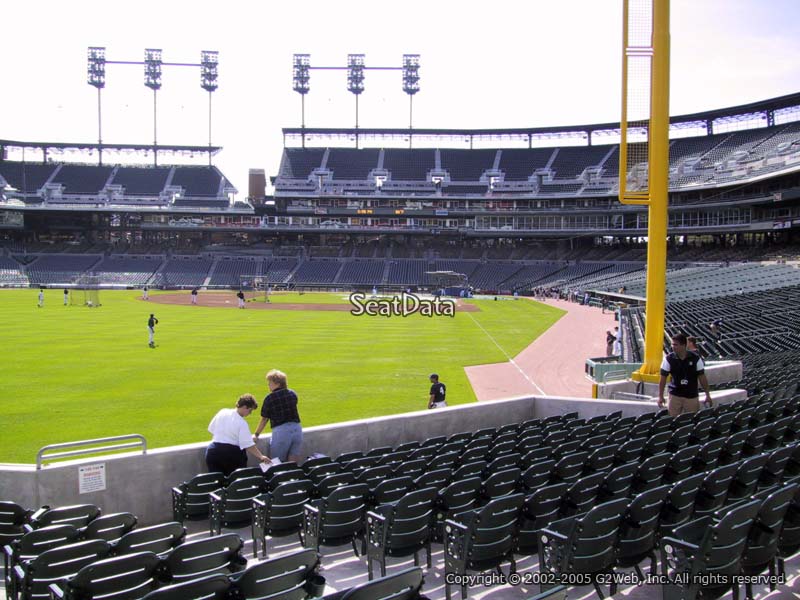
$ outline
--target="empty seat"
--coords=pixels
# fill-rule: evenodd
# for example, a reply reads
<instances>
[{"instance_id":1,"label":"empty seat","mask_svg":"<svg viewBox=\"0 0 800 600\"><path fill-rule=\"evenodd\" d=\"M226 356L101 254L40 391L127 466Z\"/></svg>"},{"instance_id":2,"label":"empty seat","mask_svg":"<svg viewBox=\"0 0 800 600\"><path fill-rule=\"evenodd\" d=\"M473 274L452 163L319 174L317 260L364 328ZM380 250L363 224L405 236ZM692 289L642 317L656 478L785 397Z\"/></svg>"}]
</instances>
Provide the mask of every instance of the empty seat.
<instances>
[{"instance_id":1,"label":"empty seat","mask_svg":"<svg viewBox=\"0 0 800 600\"><path fill-rule=\"evenodd\" d=\"M224 473L204 473L197 476L172 488L173 519L181 523L187 519L205 519L209 517L210 504L209 493L223 487L225 483Z\"/></svg>"},{"instance_id":2,"label":"empty seat","mask_svg":"<svg viewBox=\"0 0 800 600\"><path fill-rule=\"evenodd\" d=\"M228 574L239 571L246 565L247 561L241 553L243 542L238 535L231 533L183 543L178 546L165 556L163 566L165 577L169 582L181 582L217 573Z\"/></svg>"},{"instance_id":3,"label":"empty seat","mask_svg":"<svg viewBox=\"0 0 800 600\"><path fill-rule=\"evenodd\" d=\"M55 600L100 600L125 600L142 597L157 586L160 560L153 552L140 552L96 561L80 569L75 576L66 581L50 585L51 597Z\"/></svg>"},{"instance_id":4,"label":"empty seat","mask_svg":"<svg viewBox=\"0 0 800 600\"><path fill-rule=\"evenodd\" d=\"M277 538L301 533L303 525L304 505L310 501L311 497L312 483L308 480L299 480L279 484L272 490L255 497L252 501L252 511L251 530L253 541L253 556L257 558L259 542L262 548L262 557L267 557L267 535Z\"/></svg>"},{"instance_id":5,"label":"empty seat","mask_svg":"<svg viewBox=\"0 0 800 600\"><path fill-rule=\"evenodd\" d=\"M373 579L373 562L377 560L380 566L381 577L386 575L386 556L399 557L414 555L415 566L419 566L418 552L425 548L427 561L427 567L431 569L431 519L437 494L437 488L429 487L407 493L395 503L378 506L372 511L368 511L366 517L367 556L369 579Z\"/></svg>"},{"instance_id":6,"label":"empty seat","mask_svg":"<svg viewBox=\"0 0 800 600\"><path fill-rule=\"evenodd\" d=\"M468 570L480 572L497 569L503 562L510 562L512 573L516 570L513 554L516 525L524 499L523 494L514 494L492 500L483 508L462 513L445 522L444 533L445 575L445 590L447 600L452 598L448 574L465 575ZM462 599L467 597L467 584L462 580L461 589Z\"/></svg>"}]
</instances>

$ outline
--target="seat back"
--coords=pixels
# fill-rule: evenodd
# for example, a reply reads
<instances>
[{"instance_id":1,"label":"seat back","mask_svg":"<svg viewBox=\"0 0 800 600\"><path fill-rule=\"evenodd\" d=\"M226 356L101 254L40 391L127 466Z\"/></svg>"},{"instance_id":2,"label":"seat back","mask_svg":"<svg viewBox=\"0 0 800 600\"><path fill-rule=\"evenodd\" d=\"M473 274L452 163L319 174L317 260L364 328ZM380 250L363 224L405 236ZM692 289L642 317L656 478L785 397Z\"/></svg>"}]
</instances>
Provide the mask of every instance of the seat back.
<instances>
[{"instance_id":1,"label":"seat back","mask_svg":"<svg viewBox=\"0 0 800 600\"><path fill-rule=\"evenodd\" d=\"M670 461L665 470L663 476L664 482L676 482L692 474L692 465L695 457L701 448L698 444L692 446L688 446L677 451L671 455Z\"/></svg>"},{"instance_id":2,"label":"seat back","mask_svg":"<svg viewBox=\"0 0 800 600\"><path fill-rule=\"evenodd\" d=\"M347 590L340 596L339 600L415 600L421 597L420 594L423 583L423 573L421 567L413 567L391 575L356 586Z\"/></svg>"},{"instance_id":3,"label":"seat back","mask_svg":"<svg viewBox=\"0 0 800 600\"><path fill-rule=\"evenodd\" d=\"M762 470L760 478L760 483L766 486L775 485L781 481L784 473L785 468L794 451L794 446L786 446L775 450L769 454L769 459Z\"/></svg>"},{"instance_id":4,"label":"seat back","mask_svg":"<svg viewBox=\"0 0 800 600\"><path fill-rule=\"evenodd\" d=\"M589 453L584 451L575 453L564 457L557 461L553 471L554 482L573 482L579 478L583 470L584 465L588 459Z\"/></svg>"},{"instance_id":5,"label":"seat back","mask_svg":"<svg viewBox=\"0 0 800 600\"><path fill-rule=\"evenodd\" d=\"M344 486L336 489L324 499L321 515L321 524L320 537L325 539L350 538L363 529L366 506L366 499L370 489L364 484L353 484L355 485Z\"/></svg>"},{"instance_id":6,"label":"seat back","mask_svg":"<svg viewBox=\"0 0 800 600\"><path fill-rule=\"evenodd\" d=\"M470 534L471 542L468 546L468 564L479 564L486 561L490 562L502 559L512 550L515 530L522 506L525 499L523 494L513 494L491 500L487 505L474 511L474 517Z\"/></svg>"},{"instance_id":7,"label":"seat back","mask_svg":"<svg viewBox=\"0 0 800 600\"><path fill-rule=\"evenodd\" d=\"M31 524L34 529L50 525L56 525L69 524L73 525L81 531L93 520L100 516L101 512L97 506L90 504L82 504L80 505L75 505L51 508L38 511L31 518Z\"/></svg>"},{"instance_id":8,"label":"seat back","mask_svg":"<svg viewBox=\"0 0 800 600\"><path fill-rule=\"evenodd\" d=\"M550 459L537 461L531 465L523 472L521 477L524 488L530 491L533 491L547 484L551 481L552 473L557 461Z\"/></svg>"},{"instance_id":9,"label":"seat back","mask_svg":"<svg viewBox=\"0 0 800 600\"><path fill-rule=\"evenodd\" d=\"M623 566L631 566L638 563L652 552L655 546L658 530L665 501L671 488L666 484L641 493L634 497L628 506L620 524L619 537L617 544L617 563Z\"/></svg>"},{"instance_id":10,"label":"seat back","mask_svg":"<svg viewBox=\"0 0 800 600\"><path fill-rule=\"evenodd\" d=\"M66 585L67 598L78 598L85 600L100 598L107 600L137 600L157 586L157 570L161 560L153 553L149 552L142 552L100 560L83 567Z\"/></svg>"},{"instance_id":11,"label":"seat back","mask_svg":"<svg viewBox=\"0 0 800 600\"><path fill-rule=\"evenodd\" d=\"M586 512L594 505L600 488L606 477L605 473L595 473L583 477L572 483L564 494L560 505L559 516L566 517Z\"/></svg>"},{"instance_id":12,"label":"seat back","mask_svg":"<svg viewBox=\"0 0 800 600\"><path fill-rule=\"evenodd\" d=\"M89 523L83 535L85 539L102 539L109 542L114 542L133 529L136 525L138 520L132 513L116 513L102 516Z\"/></svg>"},{"instance_id":13,"label":"seat back","mask_svg":"<svg viewBox=\"0 0 800 600\"><path fill-rule=\"evenodd\" d=\"M394 477L381 481L373 488L369 498L369 505L376 506L397 501L414 486L414 480L410 477Z\"/></svg>"},{"instance_id":14,"label":"seat back","mask_svg":"<svg viewBox=\"0 0 800 600\"><path fill-rule=\"evenodd\" d=\"M613 500L624 497L627 497L635 474L638 468L638 463L634 461L618 466L607 472L599 494L600 501L604 502Z\"/></svg>"},{"instance_id":15,"label":"seat back","mask_svg":"<svg viewBox=\"0 0 800 600\"><path fill-rule=\"evenodd\" d=\"M308 595L306 587L310 578L314 575L319 564L319 556L314 550L306 549L281 557L257 563L230 578L234 586L244 598L267 598L274 597L283 600L304 600Z\"/></svg>"},{"instance_id":16,"label":"seat back","mask_svg":"<svg viewBox=\"0 0 800 600\"><path fill-rule=\"evenodd\" d=\"M682 480L672 486L665 500L661 521L661 525L669 529L679 526L688 521L691 517L693 513L696 498L706 474L698 473Z\"/></svg>"},{"instance_id":17,"label":"seat back","mask_svg":"<svg viewBox=\"0 0 800 600\"><path fill-rule=\"evenodd\" d=\"M429 470L412 481L414 488L419 489L427 487L435 487L437 490L446 487L452 476L452 468L440 468L442 469Z\"/></svg>"},{"instance_id":18,"label":"seat back","mask_svg":"<svg viewBox=\"0 0 800 600\"><path fill-rule=\"evenodd\" d=\"M147 594L142 600L226 600L231 586L231 580L225 574L214 574L208 576L162 587Z\"/></svg>"},{"instance_id":19,"label":"seat back","mask_svg":"<svg viewBox=\"0 0 800 600\"><path fill-rule=\"evenodd\" d=\"M763 500L754 524L749 533L747 543L742 558L742 567L745 573L758 574L771 565L777 552L779 537L784 524L785 517L800 487L798 484L790 484L771 492L765 491L756 497Z\"/></svg>"},{"instance_id":20,"label":"seat back","mask_svg":"<svg viewBox=\"0 0 800 600\"><path fill-rule=\"evenodd\" d=\"M407 460L400 463L396 466L393 472L393 476L410 476L412 479L424 473L428 466L428 461L423 459L417 459L415 460Z\"/></svg>"},{"instance_id":21,"label":"seat back","mask_svg":"<svg viewBox=\"0 0 800 600\"><path fill-rule=\"evenodd\" d=\"M173 493L173 519L180 522L185 518L207 518L209 514L209 498L208 494L224 486L225 478L223 473L213 472L198 475L176 487Z\"/></svg>"},{"instance_id":22,"label":"seat back","mask_svg":"<svg viewBox=\"0 0 800 600\"><path fill-rule=\"evenodd\" d=\"M507 495L516 491L517 485L521 472L519 468L514 467L493 473L484 480L481 491L481 497L485 499L489 499Z\"/></svg>"},{"instance_id":23,"label":"seat back","mask_svg":"<svg viewBox=\"0 0 800 600\"><path fill-rule=\"evenodd\" d=\"M632 492L639 493L660 486L664 473L672 458L671 454L667 452L650 457L640 464L634 476L632 483Z\"/></svg>"},{"instance_id":24,"label":"seat back","mask_svg":"<svg viewBox=\"0 0 800 600\"><path fill-rule=\"evenodd\" d=\"M308 468L306 472L307 477L316 487L327 477L331 475L335 475L343 472L343 468L341 464L334 462L329 462L331 463L322 464Z\"/></svg>"},{"instance_id":25,"label":"seat back","mask_svg":"<svg viewBox=\"0 0 800 600\"><path fill-rule=\"evenodd\" d=\"M26 523L28 516L32 513L16 503L7 501L0 501L0 547L4 546L22 537L24 530L23 525Z\"/></svg>"},{"instance_id":26,"label":"seat back","mask_svg":"<svg viewBox=\"0 0 800 600\"><path fill-rule=\"evenodd\" d=\"M264 473L258 465L257 467L245 467L234 470L226 479L224 485L221 487L227 487L237 480L250 477L263 477Z\"/></svg>"},{"instance_id":27,"label":"seat back","mask_svg":"<svg viewBox=\"0 0 800 600\"><path fill-rule=\"evenodd\" d=\"M592 450L584 466L583 473L588 474L596 472L605 472L613 468L615 456L619 448L619 445L613 444L603 444Z\"/></svg>"},{"instance_id":28,"label":"seat back","mask_svg":"<svg viewBox=\"0 0 800 600\"><path fill-rule=\"evenodd\" d=\"M474 504L478 496L482 483L479 477L470 478L454 481L443 489L437 494L436 505L436 520L440 522L449 517L449 515L464 511L470 509Z\"/></svg>"},{"instance_id":29,"label":"seat back","mask_svg":"<svg viewBox=\"0 0 800 600\"><path fill-rule=\"evenodd\" d=\"M585 573L589 574L606 571L613 565L617 537L621 520L629 502L626 498L597 505L586 513L553 523L540 534L543 548L548 545L548 529L565 532L568 538L562 553L558 553L560 560L559 565L549 565L550 569L559 572Z\"/></svg>"},{"instance_id":30,"label":"seat back","mask_svg":"<svg viewBox=\"0 0 800 600\"><path fill-rule=\"evenodd\" d=\"M615 463L619 465L639 460L644 450L647 439L645 438L640 438L629 440L621 444L615 457Z\"/></svg>"},{"instance_id":31,"label":"seat back","mask_svg":"<svg viewBox=\"0 0 800 600\"><path fill-rule=\"evenodd\" d=\"M761 454L741 461L731 483L728 495L728 499L734 499L747 498L754 494L758 485L764 467L769 460L769 454Z\"/></svg>"},{"instance_id":32,"label":"seat back","mask_svg":"<svg viewBox=\"0 0 800 600\"><path fill-rule=\"evenodd\" d=\"M708 471L716 467L718 463L721 454L727 442L725 437L719 439L715 439L701 445L692 463L692 469L694 473L700 473Z\"/></svg>"},{"instance_id":33,"label":"seat back","mask_svg":"<svg viewBox=\"0 0 800 600\"><path fill-rule=\"evenodd\" d=\"M170 522L147 527L134 529L120 538L113 547L116 555L147 551L157 554L165 554L184 541L186 533L185 527L180 522Z\"/></svg>"},{"instance_id":34,"label":"seat back","mask_svg":"<svg viewBox=\"0 0 800 600\"><path fill-rule=\"evenodd\" d=\"M13 554L11 567L17 561L31 558L39 555L46 551L56 547L75 543L79 541L80 531L73 525L53 525L30 531L14 542L10 542Z\"/></svg>"},{"instance_id":35,"label":"seat back","mask_svg":"<svg viewBox=\"0 0 800 600\"><path fill-rule=\"evenodd\" d=\"M724 466L715 468L706 475L695 500L695 513L698 515L704 515L712 513L722 507L726 500L731 483L739 467L738 462Z\"/></svg>"},{"instance_id":36,"label":"seat back","mask_svg":"<svg viewBox=\"0 0 800 600\"><path fill-rule=\"evenodd\" d=\"M748 534L760 509L762 501L754 500L729 511L717 522L706 528L705 535L700 545L700 552L705 558L704 570L710 574L730 575L739 573L742 554L748 538Z\"/></svg>"},{"instance_id":37,"label":"seat back","mask_svg":"<svg viewBox=\"0 0 800 600\"><path fill-rule=\"evenodd\" d=\"M236 523L249 521L251 514L251 505L253 498L265 491L267 483L263 476L246 477L235 480L227 487L217 492L222 502L218 505L212 503L213 518L222 524Z\"/></svg>"},{"instance_id":38,"label":"seat back","mask_svg":"<svg viewBox=\"0 0 800 600\"><path fill-rule=\"evenodd\" d=\"M304 505L311 499L312 483L308 480L299 480L280 484L271 491L264 495L266 507L265 516L265 530L270 533L277 532L281 533L299 531L302 526L304 510Z\"/></svg>"},{"instance_id":39,"label":"seat back","mask_svg":"<svg viewBox=\"0 0 800 600\"><path fill-rule=\"evenodd\" d=\"M20 590L23 598L49 597L48 585L72 577L84 567L94 562L107 557L111 550L111 546L103 540L89 540L50 549L44 552L26 564L24 580L20 584Z\"/></svg>"},{"instance_id":40,"label":"seat back","mask_svg":"<svg viewBox=\"0 0 800 600\"><path fill-rule=\"evenodd\" d=\"M430 487L408 493L394 505L389 520L388 536L386 542L387 547L394 549L414 547L428 540L431 532L430 528L431 516L434 509L434 503L438 493L436 488Z\"/></svg>"},{"instance_id":41,"label":"seat back","mask_svg":"<svg viewBox=\"0 0 800 600\"><path fill-rule=\"evenodd\" d=\"M238 570L246 563L246 559L240 554L244 543L237 534L229 533L183 543L172 550L165 558L166 569L172 581L177 582L184 581L216 573L230 573Z\"/></svg>"},{"instance_id":42,"label":"seat back","mask_svg":"<svg viewBox=\"0 0 800 600\"><path fill-rule=\"evenodd\" d=\"M478 460L460 465L453 471L452 481L456 481L481 475L485 470L487 466L487 462L483 460Z\"/></svg>"},{"instance_id":43,"label":"seat back","mask_svg":"<svg viewBox=\"0 0 800 600\"><path fill-rule=\"evenodd\" d=\"M316 486L317 495L322 498L326 497L336 488L348 485L352 485L355 481L355 476L350 472L346 472L325 476Z\"/></svg>"}]
</instances>

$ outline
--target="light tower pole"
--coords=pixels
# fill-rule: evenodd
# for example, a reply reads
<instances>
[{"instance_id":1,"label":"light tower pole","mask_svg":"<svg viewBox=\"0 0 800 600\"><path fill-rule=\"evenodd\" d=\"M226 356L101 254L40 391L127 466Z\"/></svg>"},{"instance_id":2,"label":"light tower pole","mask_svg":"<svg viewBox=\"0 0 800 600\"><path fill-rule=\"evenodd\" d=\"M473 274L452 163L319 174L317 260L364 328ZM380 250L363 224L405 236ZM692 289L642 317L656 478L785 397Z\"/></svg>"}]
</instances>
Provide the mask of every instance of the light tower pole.
<instances>
[{"instance_id":1,"label":"light tower pole","mask_svg":"<svg viewBox=\"0 0 800 600\"><path fill-rule=\"evenodd\" d=\"M294 54L293 59L293 90L300 94L301 98L301 119L302 141L302 147L305 148L305 96L310 90L310 54Z\"/></svg>"},{"instance_id":2,"label":"light tower pole","mask_svg":"<svg viewBox=\"0 0 800 600\"><path fill-rule=\"evenodd\" d=\"M403 91L409 95L409 148L412 148L413 112L413 95L420 91L419 79L419 54L403 54Z\"/></svg>"},{"instance_id":3,"label":"light tower pole","mask_svg":"<svg viewBox=\"0 0 800 600\"><path fill-rule=\"evenodd\" d=\"M106 63L104 47L88 47L87 84L94 86L97 90L98 133L98 140L99 164L102 165L102 122L101 99L101 91L105 86L105 71Z\"/></svg>"},{"instance_id":4,"label":"light tower pole","mask_svg":"<svg viewBox=\"0 0 800 600\"><path fill-rule=\"evenodd\" d=\"M201 51L201 87L208 92L208 135L209 157L209 165L211 165L212 127L212 94L218 87L218 51Z\"/></svg>"},{"instance_id":5,"label":"light tower pole","mask_svg":"<svg viewBox=\"0 0 800 600\"><path fill-rule=\"evenodd\" d=\"M157 165L157 91L161 88L162 62L162 49L146 49L144 61L145 73L145 86L153 90L153 118L154 140L154 165Z\"/></svg>"},{"instance_id":6,"label":"light tower pole","mask_svg":"<svg viewBox=\"0 0 800 600\"><path fill-rule=\"evenodd\" d=\"M356 149L359 144L358 135L359 121L358 100L360 95L364 90L364 80L365 58L365 54L349 54L347 61L347 89L355 95L355 109Z\"/></svg>"}]
</instances>

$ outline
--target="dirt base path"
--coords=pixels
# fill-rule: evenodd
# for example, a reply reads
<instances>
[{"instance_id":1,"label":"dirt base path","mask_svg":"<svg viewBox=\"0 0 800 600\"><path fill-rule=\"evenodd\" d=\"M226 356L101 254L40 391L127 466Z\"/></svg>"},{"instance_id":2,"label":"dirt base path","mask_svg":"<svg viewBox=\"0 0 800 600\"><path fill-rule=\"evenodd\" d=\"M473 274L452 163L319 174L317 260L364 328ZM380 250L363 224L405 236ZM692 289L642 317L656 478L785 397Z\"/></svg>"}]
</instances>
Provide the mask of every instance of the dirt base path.
<instances>
[{"instance_id":1,"label":"dirt base path","mask_svg":"<svg viewBox=\"0 0 800 600\"><path fill-rule=\"evenodd\" d=\"M544 303L565 310L566 314L549 329L515 357L509 357L510 362L464 367L478 401L493 400L528 394L576 397L591 397L591 383L584 375L585 358L604 356L606 351L605 334L615 326L613 313L602 314L600 309L558 300L548 300Z\"/></svg>"}]
</instances>

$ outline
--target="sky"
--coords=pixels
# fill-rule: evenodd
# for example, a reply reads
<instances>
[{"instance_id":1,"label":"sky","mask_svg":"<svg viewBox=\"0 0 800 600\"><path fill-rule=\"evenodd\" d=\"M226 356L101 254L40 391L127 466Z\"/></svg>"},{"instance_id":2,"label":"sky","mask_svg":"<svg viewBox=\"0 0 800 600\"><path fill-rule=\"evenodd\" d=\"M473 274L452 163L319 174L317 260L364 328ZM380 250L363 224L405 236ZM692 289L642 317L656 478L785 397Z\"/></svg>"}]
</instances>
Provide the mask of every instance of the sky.
<instances>
[{"instance_id":1,"label":"sky","mask_svg":"<svg viewBox=\"0 0 800 600\"><path fill-rule=\"evenodd\" d=\"M212 100L212 144L224 146L214 162L245 196L249 168L264 168L268 177L277 173L282 150L282 128L301 126L300 96L292 90L292 54L310 53L312 66L345 66L348 53L365 53L367 66L401 66L403 53L420 53L420 91L414 98L414 126L422 128L510 128L615 122L619 117L622 0L497 0L477 3L460 0L381 2L356 0L285 2L235 0L230 2L127 0L76 0L71 2L11 0L3 6L4 27L0 42L4 83L0 99L0 138L29 141L92 142L97 140L97 91L86 83L87 46L105 46L108 60L142 60L145 48L162 48L165 62L199 62L200 50L219 50L219 87ZM800 91L800 2L796 0L671 0L671 115L736 105ZM103 100L103 143L153 143L153 93L143 85L143 66L108 65ZM158 144L203 145L208 143L208 94L200 88L199 69L164 67L162 88L158 94ZM400 71L367 71L359 106L360 127L408 127L408 97L402 92ZM345 71L311 71L311 91L306 98L307 127L352 127L355 123L355 101L346 88Z\"/></svg>"}]
</instances>

